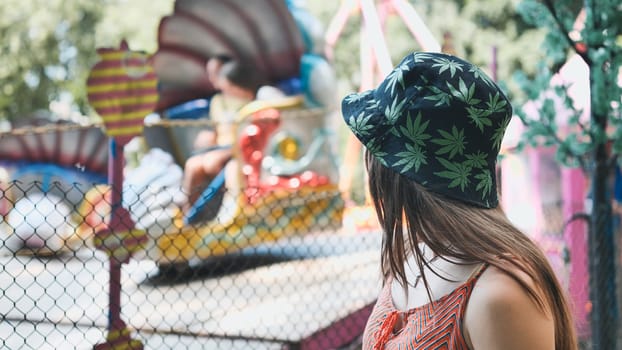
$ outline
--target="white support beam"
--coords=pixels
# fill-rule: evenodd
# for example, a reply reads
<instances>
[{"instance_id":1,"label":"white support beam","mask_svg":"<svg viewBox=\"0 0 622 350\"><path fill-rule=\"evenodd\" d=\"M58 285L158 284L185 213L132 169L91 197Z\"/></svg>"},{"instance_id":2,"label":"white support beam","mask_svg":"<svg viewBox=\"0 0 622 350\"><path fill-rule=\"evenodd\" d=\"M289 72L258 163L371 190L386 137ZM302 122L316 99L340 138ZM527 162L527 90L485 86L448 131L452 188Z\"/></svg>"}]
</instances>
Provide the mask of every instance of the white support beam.
<instances>
[{"instance_id":1,"label":"white support beam","mask_svg":"<svg viewBox=\"0 0 622 350\"><path fill-rule=\"evenodd\" d=\"M405 0L393 0L392 3L394 8L405 24L421 46L423 51L434 52L441 52L441 45L434 37L425 24L412 5Z\"/></svg>"},{"instance_id":2,"label":"white support beam","mask_svg":"<svg viewBox=\"0 0 622 350\"><path fill-rule=\"evenodd\" d=\"M388 75L393 68L393 65L389 53L384 34L373 0L360 0L362 13L365 24L365 28L369 42L371 43L381 74L384 76Z\"/></svg>"}]
</instances>

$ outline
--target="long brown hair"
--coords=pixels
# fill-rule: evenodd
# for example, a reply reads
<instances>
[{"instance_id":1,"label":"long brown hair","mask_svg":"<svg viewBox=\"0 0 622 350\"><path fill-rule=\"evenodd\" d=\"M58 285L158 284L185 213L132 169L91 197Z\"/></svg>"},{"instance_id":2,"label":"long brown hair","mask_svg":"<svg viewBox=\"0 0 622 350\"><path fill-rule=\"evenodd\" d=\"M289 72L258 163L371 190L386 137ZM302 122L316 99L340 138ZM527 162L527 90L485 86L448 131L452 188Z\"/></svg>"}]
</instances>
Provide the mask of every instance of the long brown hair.
<instances>
[{"instance_id":1,"label":"long brown hair","mask_svg":"<svg viewBox=\"0 0 622 350\"><path fill-rule=\"evenodd\" d=\"M574 326L566 297L547 259L539 248L524 234L511 224L500 207L489 209L480 208L427 191L420 185L385 167L367 151L366 162L369 178L369 190L382 228L384 232L381 251L381 268L386 281L389 276L397 279L403 286L407 286L405 262L409 254L414 254L416 263L421 271L424 284L430 297L429 287L423 267L428 265L417 242L424 242L437 256L466 263L487 263L507 273L521 285L544 313L550 313L554 319L556 350L576 350L578 346ZM516 274L516 269L525 273L533 280L536 290Z\"/></svg>"}]
</instances>

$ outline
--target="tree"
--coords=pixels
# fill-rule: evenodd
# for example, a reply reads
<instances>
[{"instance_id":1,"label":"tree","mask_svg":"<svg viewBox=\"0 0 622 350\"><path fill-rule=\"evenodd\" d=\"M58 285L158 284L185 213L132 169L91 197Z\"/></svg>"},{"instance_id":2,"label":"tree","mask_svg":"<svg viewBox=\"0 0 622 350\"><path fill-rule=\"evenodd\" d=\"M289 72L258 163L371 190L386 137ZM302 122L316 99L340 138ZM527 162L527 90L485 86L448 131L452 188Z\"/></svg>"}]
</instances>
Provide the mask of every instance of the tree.
<instances>
[{"instance_id":1,"label":"tree","mask_svg":"<svg viewBox=\"0 0 622 350\"><path fill-rule=\"evenodd\" d=\"M92 114L86 100L85 80L91 67L97 60L96 48L102 46L117 46L122 38L126 38L133 49L153 51L157 47L157 25L161 17L172 11L172 1L120 0L95 1L89 0L1 0L0 5L0 98L0 120L16 120L30 115L39 110L48 110L51 101L58 100L66 101L82 114Z\"/></svg>"},{"instance_id":2,"label":"tree","mask_svg":"<svg viewBox=\"0 0 622 350\"><path fill-rule=\"evenodd\" d=\"M521 17L516 8L517 0L445 0L441 1L415 1L414 4L425 11L427 20L431 28L441 40L444 33L451 33L455 53L481 67L500 82L509 93L514 96L521 96L522 92L517 84L512 81L512 74L517 70L522 70L529 76L535 76L537 63L543 59L544 53L539 50L534 50L533 43L541 41L544 37L544 31L527 22ZM497 49L497 65L493 69L493 47Z\"/></svg>"},{"instance_id":3,"label":"tree","mask_svg":"<svg viewBox=\"0 0 622 350\"><path fill-rule=\"evenodd\" d=\"M79 67L91 65L94 57L94 37L84 33L93 33L95 24L99 21L102 11L102 3L85 0L73 1L71 5L61 1L52 1L44 3L39 1L5 0L0 3L0 35L3 39L0 43L0 78L2 82L0 90L0 118L12 120L40 109L47 109L50 101L58 98L65 91L71 94L77 92L82 88L76 85L85 72ZM77 104L83 104L82 100L76 99Z\"/></svg>"},{"instance_id":4,"label":"tree","mask_svg":"<svg viewBox=\"0 0 622 350\"><path fill-rule=\"evenodd\" d=\"M619 322L616 296L615 245L612 223L612 211L608 181L614 172L622 147L622 117L620 108L622 89L619 84L622 49L620 43L622 36L622 6L619 0L585 1L524 0L519 7L521 13L528 22L547 29L547 34L543 46L547 55L546 63L540 66L537 78L533 80L526 79L525 74L518 74L517 78L529 99L540 101L538 118L531 118L519 111L527 130L525 137L533 145L556 145L558 161L571 166L581 166L591 181L592 210L589 216L588 244L589 257L592 341L594 349L616 349ZM568 95L568 86L558 86L551 88L550 80L570 54L579 55L589 68L590 106L589 122L580 119L581 111L575 109L572 99ZM572 112L567 123L578 128L567 130L560 130L556 117L555 103L550 90L555 92Z\"/></svg>"}]
</instances>

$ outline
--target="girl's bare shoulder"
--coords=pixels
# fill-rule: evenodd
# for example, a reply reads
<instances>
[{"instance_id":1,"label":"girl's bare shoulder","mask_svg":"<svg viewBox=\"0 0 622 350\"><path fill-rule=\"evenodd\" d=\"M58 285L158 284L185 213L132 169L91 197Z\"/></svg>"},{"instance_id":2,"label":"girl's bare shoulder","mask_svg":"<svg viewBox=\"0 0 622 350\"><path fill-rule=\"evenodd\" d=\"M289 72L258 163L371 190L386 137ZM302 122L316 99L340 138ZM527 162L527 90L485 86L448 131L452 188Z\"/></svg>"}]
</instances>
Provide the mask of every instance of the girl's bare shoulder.
<instances>
[{"instance_id":1,"label":"girl's bare shoulder","mask_svg":"<svg viewBox=\"0 0 622 350\"><path fill-rule=\"evenodd\" d=\"M521 284L507 273L491 265L482 275L475 285L467 306L463 328L467 341L473 350L502 349L512 350L517 349L550 350L555 349L554 322L549 312L541 309ZM531 278L525 273L517 269L513 271L519 278L539 294L539 289Z\"/></svg>"}]
</instances>

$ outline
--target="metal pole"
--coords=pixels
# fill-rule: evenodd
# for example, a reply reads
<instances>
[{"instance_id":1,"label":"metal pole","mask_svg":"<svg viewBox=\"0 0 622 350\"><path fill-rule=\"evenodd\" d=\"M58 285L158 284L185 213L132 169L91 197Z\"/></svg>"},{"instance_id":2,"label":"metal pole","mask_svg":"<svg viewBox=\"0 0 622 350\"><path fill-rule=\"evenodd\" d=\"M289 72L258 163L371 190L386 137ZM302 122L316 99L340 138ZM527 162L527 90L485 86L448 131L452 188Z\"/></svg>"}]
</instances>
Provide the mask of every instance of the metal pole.
<instances>
[{"instance_id":1,"label":"metal pole","mask_svg":"<svg viewBox=\"0 0 622 350\"><path fill-rule=\"evenodd\" d=\"M122 206L122 199L123 165L124 161L123 146L116 142L114 138L110 138L110 157L108 165L109 183L111 186L111 215L109 224L111 229L116 229L121 228L120 216L119 210ZM122 262L118 261L115 257L111 256L109 265L110 269L109 290L109 306L110 320L109 329L113 329L119 325L125 326L120 316L121 308L120 293L121 295L121 268Z\"/></svg>"},{"instance_id":2,"label":"metal pole","mask_svg":"<svg viewBox=\"0 0 622 350\"><path fill-rule=\"evenodd\" d=\"M109 256L109 311L108 315L109 321L106 342L95 345L93 350L143 350L143 345L140 340L132 339L125 323L121 317L121 265L129 260L129 253L125 259L121 259L112 252ZM119 142L111 137L108 167L108 177L111 188L111 210L109 228L112 232L112 234L126 232L133 229L133 223L123 222L126 216L123 212L122 201L123 175L124 158L123 149L125 142ZM108 247L112 250L116 247Z\"/></svg>"}]
</instances>

